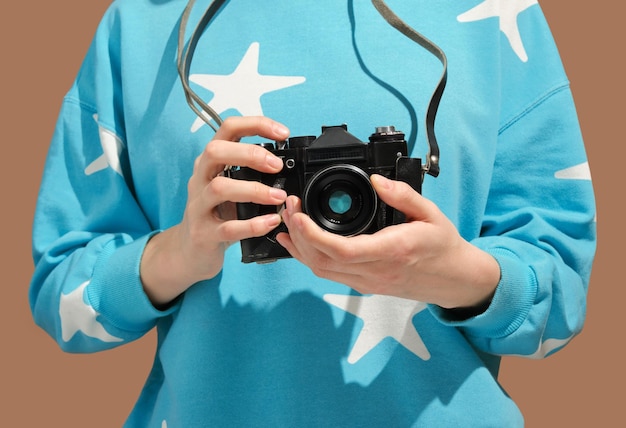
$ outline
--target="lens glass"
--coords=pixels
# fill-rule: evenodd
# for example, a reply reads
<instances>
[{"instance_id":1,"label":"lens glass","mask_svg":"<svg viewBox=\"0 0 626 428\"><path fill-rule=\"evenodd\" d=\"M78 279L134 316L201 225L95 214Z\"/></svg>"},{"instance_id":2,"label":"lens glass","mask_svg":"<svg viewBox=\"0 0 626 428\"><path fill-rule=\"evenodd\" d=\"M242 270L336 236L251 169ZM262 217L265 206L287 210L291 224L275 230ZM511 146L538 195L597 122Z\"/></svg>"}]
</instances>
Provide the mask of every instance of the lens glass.
<instances>
[{"instance_id":1,"label":"lens glass","mask_svg":"<svg viewBox=\"0 0 626 428\"><path fill-rule=\"evenodd\" d=\"M345 214L350 208L352 204L352 197L346 192L342 190L333 191L329 198L328 203L329 207L334 213L339 214Z\"/></svg>"}]
</instances>

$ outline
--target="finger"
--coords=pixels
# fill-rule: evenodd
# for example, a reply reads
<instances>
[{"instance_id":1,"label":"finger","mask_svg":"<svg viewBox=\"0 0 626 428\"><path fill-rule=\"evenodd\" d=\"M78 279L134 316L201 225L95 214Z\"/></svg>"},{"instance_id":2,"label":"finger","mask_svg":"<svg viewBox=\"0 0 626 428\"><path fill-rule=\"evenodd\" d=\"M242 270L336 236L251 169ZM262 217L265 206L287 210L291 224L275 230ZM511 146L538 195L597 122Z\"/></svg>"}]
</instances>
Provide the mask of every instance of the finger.
<instances>
[{"instance_id":1,"label":"finger","mask_svg":"<svg viewBox=\"0 0 626 428\"><path fill-rule=\"evenodd\" d=\"M271 187L256 181L236 180L225 177L218 176L209 182L206 186L205 191L206 193L205 198L209 206L216 206L225 202L249 202L262 205L280 205L284 203L287 197L287 193L282 189Z\"/></svg>"},{"instance_id":2,"label":"finger","mask_svg":"<svg viewBox=\"0 0 626 428\"><path fill-rule=\"evenodd\" d=\"M215 140L238 141L242 138L248 136L259 136L273 140L285 140L289 135L289 129L282 124L264 116L254 116L240 117L234 116L226 119L217 131L214 138Z\"/></svg>"},{"instance_id":3,"label":"finger","mask_svg":"<svg viewBox=\"0 0 626 428\"><path fill-rule=\"evenodd\" d=\"M372 184L378 195L383 202L405 214L407 221L417 220L418 221L428 221L432 219L438 210L435 204L425 198L407 184L403 182L391 180L377 174L373 174L370 178Z\"/></svg>"},{"instance_id":4,"label":"finger","mask_svg":"<svg viewBox=\"0 0 626 428\"><path fill-rule=\"evenodd\" d=\"M293 243L291 237L289 233L285 233L281 232L276 237L277 242L286 249L291 256L297 260L304 263L304 260L301 254Z\"/></svg>"},{"instance_id":5,"label":"finger","mask_svg":"<svg viewBox=\"0 0 626 428\"><path fill-rule=\"evenodd\" d=\"M409 251L406 237L416 233L413 225L407 224L394 225L386 227L373 234L364 234L348 237L343 236L322 230L311 218L301 213L291 211L290 197L286 201L287 210L283 217L288 228L291 241L301 254L310 262L314 260L320 260L322 256L327 257L335 264L335 270L348 272L353 269L348 265L376 262L384 258L397 258L403 256L403 251Z\"/></svg>"},{"instance_id":6,"label":"finger","mask_svg":"<svg viewBox=\"0 0 626 428\"><path fill-rule=\"evenodd\" d=\"M276 228L281 223L281 217L277 214L269 214L260 216L247 220L237 220L225 221L218 225L216 232L217 239L221 242L228 242L239 241L247 238L256 237L260 237L265 235Z\"/></svg>"},{"instance_id":7,"label":"finger","mask_svg":"<svg viewBox=\"0 0 626 428\"><path fill-rule=\"evenodd\" d=\"M212 140L205 148L198 162L196 172L203 180L210 180L219 175L223 172L226 165L234 165L251 168L266 173L276 173L282 170L283 164L282 160L264 148L260 146L252 144L240 144L229 141L217 140Z\"/></svg>"},{"instance_id":8,"label":"finger","mask_svg":"<svg viewBox=\"0 0 626 428\"><path fill-rule=\"evenodd\" d=\"M291 244L300 255L300 258L309 262L315 259L320 259L320 253L328 257L339 256L339 253L343 253L342 262L354 255L351 247L347 241L346 237L322 230L310 217L302 212L302 203L301 199L292 195L287 198L285 205L286 209L283 214L283 218L290 233L290 238L288 244ZM341 248L337 248L340 244Z\"/></svg>"},{"instance_id":9,"label":"finger","mask_svg":"<svg viewBox=\"0 0 626 428\"><path fill-rule=\"evenodd\" d=\"M365 253L362 253L358 243L360 236L352 237L347 237L323 230L308 216L299 212L292 212L290 209L290 201L288 198L287 205L287 211L286 224L288 227L291 241L298 251L307 262L307 264L315 264L328 266L331 262L340 265L347 265L371 260L371 256ZM328 261L322 260L328 257Z\"/></svg>"},{"instance_id":10,"label":"finger","mask_svg":"<svg viewBox=\"0 0 626 428\"><path fill-rule=\"evenodd\" d=\"M226 165L247 166L263 172L275 173L282 169L282 161L268 151L256 145L242 145L232 144L247 136L259 136L274 140L285 140L289 135L289 130L283 125L266 117L228 117L217 131L213 140L207 145L198 162L198 170L202 172L204 178L209 180L221 173Z\"/></svg>"},{"instance_id":11,"label":"finger","mask_svg":"<svg viewBox=\"0 0 626 428\"><path fill-rule=\"evenodd\" d=\"M256 135L273 140L283 140L289 136L289 129L283 124L264 116L232 116L225 120L215 134L215 140L239 141L242 138Z\"/></svg>"},{"instance_id":12,"label":"finger","mask_svg":"<svg viewBox=\"0 0 626 428\"><path fill-rule=\"evenodd\" d=\"M370 263L347 264L343 263L338 263L334 260L330 258L323 258L324 256L318 256L316 260L311 260L311 255L304 255L293 242L289 233L279 233L276 238L278 242L287 250L292 257L307 265L317 276L347 285L359 291L368 289L367 278L364 274L370 266Z\"/></svg>"}]
</instances>

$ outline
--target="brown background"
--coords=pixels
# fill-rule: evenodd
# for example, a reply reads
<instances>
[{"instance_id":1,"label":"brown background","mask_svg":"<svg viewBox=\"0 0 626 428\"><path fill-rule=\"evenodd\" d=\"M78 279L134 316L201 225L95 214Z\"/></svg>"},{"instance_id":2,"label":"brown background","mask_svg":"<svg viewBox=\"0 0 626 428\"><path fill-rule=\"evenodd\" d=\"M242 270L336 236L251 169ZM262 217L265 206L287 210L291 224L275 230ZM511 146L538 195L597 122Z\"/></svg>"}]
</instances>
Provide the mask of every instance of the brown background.
<instances>
[{"instance_id":1,"label":"brown background","mask_svg":"<svg viewBox=\"0 0 626 428\"><path fill-rule=\"evenodd\" d=\"M37 191L46 152L62 97L71 84L98 22L110 0L58 0L51 2L8 1L2 13L1 56L2 153L1 162L3 247L2 264L2 308L0 322L2 345L0 369L0 421L2 426L28 427L43 426L83 427L120 427L135 400L150 365L155 340L154 333L133 344L111 351L86 356L63 354L52 340L33 324L28 307L27 292L32 266L30 255L30 229ZM588 319L584 332L564 350L544 361L529 361L515 358L504 360L501 382L523 409L529 427L566 426L617 426L623 419L624 381L622 317L624 313L625 282L618 270L618 257L623 256L624 227L620 222L625 183L621 157L624 152L624 76L621 2L582 2L567 0L542 0L541 4L549 20L571 80L587 145L599 206L599 249L590 287ZM529 161L538 153L528 153Z\"/></svg>"}]
</instances>

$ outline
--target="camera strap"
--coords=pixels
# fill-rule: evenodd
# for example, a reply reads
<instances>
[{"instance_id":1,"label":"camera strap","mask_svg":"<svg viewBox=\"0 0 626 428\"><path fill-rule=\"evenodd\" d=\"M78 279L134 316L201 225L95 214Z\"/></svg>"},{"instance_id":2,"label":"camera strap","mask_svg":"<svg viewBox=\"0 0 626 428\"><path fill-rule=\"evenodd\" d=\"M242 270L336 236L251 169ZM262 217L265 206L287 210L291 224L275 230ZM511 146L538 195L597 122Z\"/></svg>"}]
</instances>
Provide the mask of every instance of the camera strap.
<instances>
[{"instance_id":1,"label":"camera strap","mask_svg":"<svg viewBox=\"0 0 626 428\"><path fill-rule=\"evenodd\" d=\"M181 81L187 102L193 111L209 125L212 129L216 131L223 121L219 114L202 100L191 88L189 84L189 72L194 52L198 42L204 30L226 0L216 0L212 1L195 28L187 45L185 47L185 33L187 25L195 0L190 0L185 8L181 17L178 38L177 64L179 76ZM211 118L215 123L211 123Z\"/></svg>"},{"instance_id":2,"label":"camera strap","mask_svg":"<svg viewBox=\"0 0 626 428\"><path fill-rule=\"evenodd\" d=\"M194 30L187 45L185 45L185 33L187 25L195 0L190 0L182 13L179 30L178 37L177 67L187 102L194 112L208 124L212 129L217 130L223 121L219 114L202 100L191 88L189 84L189 71L194 52L198 42L205 29L226 1L227 0L213 0L204 13ZM439 176L439 149L434 128L436 115L447 81L447 59L445 54L438 46L411 27L398 17L386 4L384 0L371 0L373 5L386 21L404 35L421 46L437 58L443 64L443 72L436 88L431 97L426 116L426 132L429 149L423 171L435 177Z\"/></svg>"},{"instance_id":3,"label":"camera strap","mask_svg":"<svg viewBox=\"0 0 626 428\"><path fill-rule=\"evenodd\" d=\"M421 46L437 58L443 64L443 71L436 88L431 97L426 116L426 123L425 125L429 150L424 168L424 172L436 177L439 175L439 148L436 137L434 128L436 115L447 81L447 59L445 54L442 49L407 24L396 15L386 4L383 0L372 0L373 5L387 22L407 37Z\"/></svg>"}]
</instances>

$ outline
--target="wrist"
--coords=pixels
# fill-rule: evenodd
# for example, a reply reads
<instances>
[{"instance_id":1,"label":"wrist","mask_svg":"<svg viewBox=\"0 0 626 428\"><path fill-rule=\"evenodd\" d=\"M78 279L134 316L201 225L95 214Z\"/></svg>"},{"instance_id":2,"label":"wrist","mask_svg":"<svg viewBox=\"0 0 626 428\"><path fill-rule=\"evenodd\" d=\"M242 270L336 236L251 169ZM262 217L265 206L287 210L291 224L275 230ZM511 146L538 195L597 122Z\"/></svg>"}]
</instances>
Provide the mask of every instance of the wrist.
<instances>
[{"instance_id":1,"label":"wrist","mask_svg":"<svg viewBox=\"0 0 626 428\"><path fill-rule=\"evenodd\" d=\"M455 264L461 268L457 270L458 276L454 281L457 285L456 290L453 294L454 298L449 301L445 304L440 306L446 309L456 311L460 313L476 315L485 311L489 306L499 283L501 274L499 265L495 258L488 253L466 242L462 255L456 260L462 260L465 262Z\"/></svg>"},{"instance_id":2,"label":"wrist","mask_svg":"<svg viewBox=\"0 0 626 428\"><path fill-rule=\"evenodd\" d=\"M470 259L469 279L467 287L470 295L468 303L454 308L457 310L469 313L473 312L477 314L484 312L489 306L492 300L501 277L500 267L495 258L486 252L468 243L474 254Z\"/></svg>"},{"instance_id":3,"label":"wrist","mask_svg":"<svg viewBox=\"0 0 626 428\"><path fill-rule=\"evenodd\" d=\"M184 268L181 251L177 249L176 240L176 229L178 225L156 234L146 243L140 265L140 277L144 291L155 307L165 306L175 299L196 281L191 278L187 278L188 270Z\"/></svg>"}]
</instances>

